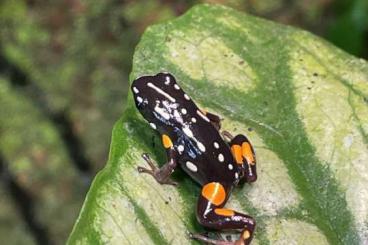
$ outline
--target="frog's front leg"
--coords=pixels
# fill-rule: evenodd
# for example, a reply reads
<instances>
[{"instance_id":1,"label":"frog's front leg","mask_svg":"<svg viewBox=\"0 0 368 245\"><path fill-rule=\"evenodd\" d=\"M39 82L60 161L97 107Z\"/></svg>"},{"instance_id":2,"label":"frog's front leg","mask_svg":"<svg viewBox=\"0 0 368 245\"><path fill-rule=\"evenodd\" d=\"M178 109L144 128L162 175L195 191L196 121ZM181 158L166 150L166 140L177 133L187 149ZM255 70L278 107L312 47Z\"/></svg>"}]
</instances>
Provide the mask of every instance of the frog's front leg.
<instances>
[{"instance_id":1,"label":"frog's front leg","mask_svg":"<svg viewBox=\"0 0 368 245\"><path fill-rule=\"evenodd\" d=\"M142 153L142 158L147 162L150 167L150 169L145 168L140 166L137 168L140 173L146 173L152 175L158 183L162 184L177 185L177 183L173 181L170 177L170 176L177 166L177 159L176 161L177 154L170 139L167 135L163 134L162 137L163 143L167 153L168 159L167 163L166 163L160 168L158 168L156 164L152 161L147 153Z\"/></svg>"},{"instance_id":2,"label":"frog's front leg","mask_svg":"<svg viewBox=\"0 0 368 245\"><path fill-rule=\"evenodd\" d=\"M223 184L216 182L212 182L203 186L200 198L199 197L197 208L197 218L200 224L206 227L219 230L236 229L241 229L241 236L236 242L232 242L210 239L202 235L192 235L192 238L206 242L219 245L225 244L242 245L249 244L252 239L256 223L252 217L235 211L230 209L223 208L230 194L231 188Z\"/></svg>"}]
</instances>

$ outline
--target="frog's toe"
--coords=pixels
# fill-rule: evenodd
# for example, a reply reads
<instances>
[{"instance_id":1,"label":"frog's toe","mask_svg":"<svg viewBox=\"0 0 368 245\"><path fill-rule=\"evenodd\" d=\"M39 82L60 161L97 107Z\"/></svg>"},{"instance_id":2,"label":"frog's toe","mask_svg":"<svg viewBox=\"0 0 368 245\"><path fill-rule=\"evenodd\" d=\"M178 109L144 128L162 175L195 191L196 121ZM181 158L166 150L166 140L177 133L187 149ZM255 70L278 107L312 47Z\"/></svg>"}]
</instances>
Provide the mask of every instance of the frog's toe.
<instances>
[{"instance_id":1,"label":"frog's toe","mask_svg":"<svg viewBox=\"0 0 368 245\"><path fill-rule=\"evenodd\" d=\"M227 241L220 239L213 239L208 237L207 234L208 233L202 234L196 234L189 232L188 231L188 235L190 239L192 239L200 241L205 243L206 244L224 245L240 245L235 242L231 241ZM218 237L220 237L219 235Z\"/></svg>"},{"instance_id":2,"label":"frog's toe","mask_svg":"<svg viewBox=\"0 0 368 245\"><path fill-rule=\"evenodd\" d=\"M152 176L153 172L153 171L149 169L139 166L138 165L137 169L139 173L144 173L151 174Z\"/></svg>"},{"instance_id":3,"label":"frog's toe","mask_svg":"<svg viewBox=\"0 0 368 245\"><path fill-rule=\"evenodd\" d=\"M176 187L177 185L178 187L178 183L169 178L170 179L163 180L158 177L157 177L154 175L153 175L157 182L161 184L163 184L172 185Z\"/></svg>"},{"instance_id":4,"label":"frog's toe","mask_svg":"<svg viewBox=\"0 0 368 245\"><path fill-rule=\"evenodd\" d=\"M145 173L150 175L153 176L156 181L160 184L166 184L176 186L179 184L168 177L162 175L162 171L159 171L161 170L157 168L153 169L149 169L144 167L138 166L137 169L139 173Z\"/></svg>"},{"instance_id":5,"label":"frog's toe","mask_svg":"<svg viewBox=\"0 0 368 245\"><path fill-rule=\"evenodd\" d=\"M223 130L221 133L221 136L226 140L229 142L233 140L234 136L228 131L227 130Z\"/></svg>"}]
</instances>

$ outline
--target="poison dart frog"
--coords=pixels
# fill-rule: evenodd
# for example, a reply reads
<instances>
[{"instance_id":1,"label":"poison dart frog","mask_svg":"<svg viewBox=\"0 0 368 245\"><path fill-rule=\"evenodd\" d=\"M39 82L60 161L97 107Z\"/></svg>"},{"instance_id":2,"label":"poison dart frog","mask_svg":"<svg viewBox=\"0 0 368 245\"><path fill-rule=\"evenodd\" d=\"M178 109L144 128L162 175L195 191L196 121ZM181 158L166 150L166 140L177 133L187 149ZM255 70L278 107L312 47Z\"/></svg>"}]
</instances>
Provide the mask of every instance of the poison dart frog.
<instances>
[{"instance_id":1,"label":"poison dart frog","mask_svg":"<svg viewBox=\"0 0 368 245\"><path fill-rule=\"evenodd\" d=\"M150 174L161 184L177 185L170 177L178 165L197 182L201 185L202 189L198 200L196 214L198 222L205 227L218 230L231 229L241 230L240 239L233 241L215 240L201 234L190 234L191 238L214 244L229 244L240 245L249 244L252 239L256 223L252 217L224 207L234 187L241 182L253 182L257 179L256 166L256 159L253 147L246 136L239 134L234 137L227 131L220 131L221 125L221 120L219 116L200 109L178 84L174 76L168 73L159 73L153 76L142 76L133 81L131 88L133 93L136 107L152 128L160 134L162 142L167 154L167 162L159 169L147 153L142 154L143 159L147 162L150 168L138 167L138 172Z\"/></svg>"}]
</instances>

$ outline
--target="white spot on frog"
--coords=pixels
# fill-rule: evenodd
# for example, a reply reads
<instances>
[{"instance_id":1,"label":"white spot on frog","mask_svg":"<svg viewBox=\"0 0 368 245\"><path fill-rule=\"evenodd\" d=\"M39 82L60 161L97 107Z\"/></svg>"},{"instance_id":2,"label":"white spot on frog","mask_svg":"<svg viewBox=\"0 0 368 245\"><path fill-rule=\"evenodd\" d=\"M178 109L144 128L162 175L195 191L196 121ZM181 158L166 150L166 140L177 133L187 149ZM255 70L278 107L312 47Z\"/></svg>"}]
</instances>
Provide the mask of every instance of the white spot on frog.
<instances>
[{"instance_id":1,"label":"white spot on frog","mask_svg":"<svg viewBox=\"0 0 368 245\"><path fill-rule=\"evenodd\" d=\"M190 171L195 172L197 172L198 169L196 168L198 167L191 162L189 161L186 162L186 166Z\"/></svg>"},{"instance_id":2,"label":"white spot on frog","mask_svg":"<svg viewBox=\"0 0 368 245\"><path fill-rule=\"evenodd\" d=\"M136 87L133 87L134 94L135 92L136 94L140 92L139 91Z\"/></svg>"},{"instance_id":3,"label":"white spot on frog","mask_svg":"<svg viewBox=\"0 0 368 245\"><path fill-rule=\"evenodd\" d=\"M164 96L172 102L175 102L176 100L168 94L159 88L157 87L153 84L149 82L148 84L147 82L147 86L155 90L159 93Z\"/></svg>"},{"instance_id":4,"label":"white spot on frog","mask_svg":"<svg viewBox=\"0 0 368 245\"><path fill-rule=\"evenodd\" d=\"M221 162L225 161L224 160L224 158L223 154L220 153L218 156L218 160Z\"/></svg>"},{"instance_id":5,"label":"white spot on frog","mask_svg":"<svg viewBox=\"0 0 368 245\"><path fill-rule=\"evenodd\" d=\"M176 121L181 124L183 124L183 119L181 115L178 110L179 103L170 103L169 101L165 100L160 102L159 100L156 100L156 105L154 109L154 110L166 120L168 120L172 118Z\"/></svg>"},{"instance_id":6,"label":"white spot on frog","mask_svg":"<svg viewBox=\"0 0 368 245\"><path fill-rule=\"evenodd\" d=\"M197 142L197 145L199 149L203 152L207 151L206 150L205 146L200 142Z\"/></svg>"},{"instance_id":7,"label":"white spot on frog","mask_svg":"<svg viewBox=\"0 0 368 245\"><path fill-rule=\"evenodd\" d=\"M214 142L214 147L217 149L219 149L219 144L216 142Z\"/></svg>"},{"instance_id":8,"label":"white spot on frog","mask_svg":"<svg viewBox=\"0 0 368 245\"><path fill-rule=\"evenodd\" d=\"M167 112L166 108L159 107L159 103L158 105L157 103L154 109L156 112L166 120L169 120L170 119L170 115L168 111Z\"/></svg>"},{"instance_id":9,"label":"white spot on frog","mask_svg":"<svg viewBox=\"0 0 368 245\"><path fill-rule=\"evenodd\" d=\"M183 145L179 145L177 148L177 149L180 155L181 153L182 155L182 153L184 150L184 146Z\"/></svg>"},{"instance_id":10,"label":"white spot on frog","mask_svg":"<svg viewBox=\"0 0 368 245\"><path fill-rule=\"evenodd\" d=\"M206 150L205 146L194 137L193 133L190 129L188 125L183 125L183 128L182 129L185 134L190 138L196 142L198 148L203 152L207 151Z\"/></svg>"},{"instance_id":11,"label":"white spot on frog","mask_svg":"<svg viewBox=\"0 0 368 245\"><path fill-rule=\"evenodd\" d=\"M156 129L156 125L153 123L149 123L150 126L154 129Z\"/></svg>"},{"instance_id":12,"label":"white spot on frog","mask_svg":"<svg viewBox=\"0 0 368 245\"><path fill-rule=\"evenodd\" d=\"M204 115L203 114L201 111L197 110L197 114L205 120L205 121L210 122L210 120Z\"/></svg>"},{"instance_id":13,"label":"white spot on frog","mask_svg":"<svg viewBox=\"0 0 368 245\"><path fill-rule=\"evenodd\" d=\"M187 125L184 125L183 130L183 131L189 138L193 138L193 133L192 132Z\"/></svg>"}]
</instances>

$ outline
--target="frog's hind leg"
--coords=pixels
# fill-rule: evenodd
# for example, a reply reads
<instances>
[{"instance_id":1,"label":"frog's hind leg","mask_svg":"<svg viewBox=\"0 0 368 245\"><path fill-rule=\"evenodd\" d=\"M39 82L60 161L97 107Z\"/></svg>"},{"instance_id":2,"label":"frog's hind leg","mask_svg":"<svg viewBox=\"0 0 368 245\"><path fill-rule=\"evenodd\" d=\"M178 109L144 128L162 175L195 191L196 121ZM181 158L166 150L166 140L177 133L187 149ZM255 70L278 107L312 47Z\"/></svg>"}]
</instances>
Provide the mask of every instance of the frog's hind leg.
<instances>
[{"instance_id":1,"label":"frog's hind leg","mask_svg":"<svg viewBox=\"0 0 368 245\"><path fill-rule=\"evenodd\" d=\"M236 242L231 242L219 240L213 240L200 235L193 235L193 238L218 245L225 244L244 245L249 244L253 237L255 226L255 221L252 217L235 211L230 209L223 208L228 198L231 188L216 182L212 182L203 186L200 198L199 197L197 208L197 220L205 227L219 230L232 229L240 229L242 230L240 238Z\"/></svg>"},{"instance_id":2,"label":"frog's hind leg","mask_svg":"<svg viewBox=\"0 0 368 245\"><path fill-rule=\"evenodd\" d=\"M200 234L194 234L190 233L189 236L192 239L198 240L206 243L207 244L224 245L234 245L234 242L231 241L219 240L212 239L204 235Z\"/></svg>"},{"instance_id":3,"label":"frog's hind leg","mask_svg":"<svg viewBox=\"0 0 368 245\"><path fill-rule=\"evenodd\" d=\"M228 142L230 142L234 137L229 131L225 130L224 129L221 133L222 137Z\"/></svg>"},{"instance_id":4,"label":"frog's hind leg","mask_svg":"<svg viewBox=\"0 0 368 245\"><path fill-rule=\"evenodd\" d=\"M222 131L221 133L223 137L227 140L231 150L234 160L237 164L240 175L243 180L248 183L256 181L257 177L256 164L256 158L254 149L252 145L248 139L245 135L239 134L234 137L232 134L227 131Z\"/></svg>"}]
</instances>

